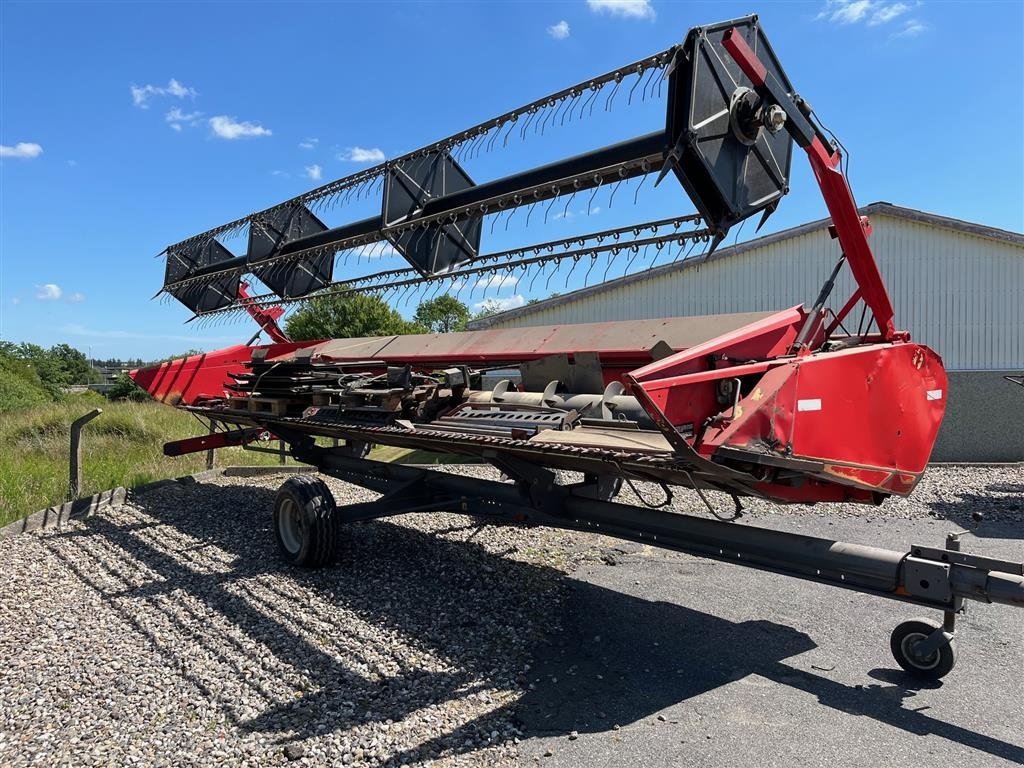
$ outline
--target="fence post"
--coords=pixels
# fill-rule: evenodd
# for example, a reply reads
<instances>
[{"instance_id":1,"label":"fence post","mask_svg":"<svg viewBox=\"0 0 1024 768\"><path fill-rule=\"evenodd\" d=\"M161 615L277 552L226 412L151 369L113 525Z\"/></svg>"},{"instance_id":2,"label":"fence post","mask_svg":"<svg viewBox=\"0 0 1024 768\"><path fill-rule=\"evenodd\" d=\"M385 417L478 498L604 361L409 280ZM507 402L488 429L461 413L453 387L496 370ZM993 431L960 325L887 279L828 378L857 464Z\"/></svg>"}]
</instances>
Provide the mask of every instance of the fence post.
<instances>
[{"instance_id":1,"label":"fence post","mask_svg":"<svg viewBox=\"0 0 1024 768\"><path fill-rule=\"evenodd\" d=\"M85 424L98 416L103 412L101 408L96 408L72 422L70 433L70 460L68 494L68 500L71 501L79 497L81 486L81 448L80 443L81 431Z\"/></svg>"},{"instance_id":2,"label":"fence post","mask_svg":"<svg viewBox=\"0 0 1024 768\"><path fill-rule=\"evenodd\" d=\"M206 470L212 470L215 466L215 448L209 448L206 453ZM210 435L214 434L213 424L211 421L210 430Z\"/></svg>"}]
</instances>

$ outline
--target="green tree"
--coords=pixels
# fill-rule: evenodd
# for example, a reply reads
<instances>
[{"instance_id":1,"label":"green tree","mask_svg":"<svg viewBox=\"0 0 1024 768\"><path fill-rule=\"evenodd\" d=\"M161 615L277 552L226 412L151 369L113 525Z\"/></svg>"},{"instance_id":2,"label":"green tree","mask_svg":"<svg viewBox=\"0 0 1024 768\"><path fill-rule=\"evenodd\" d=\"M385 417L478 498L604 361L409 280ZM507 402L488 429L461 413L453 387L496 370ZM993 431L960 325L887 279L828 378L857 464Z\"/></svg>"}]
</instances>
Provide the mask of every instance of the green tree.
<instances>
[{"instance_id":1,"label":"green tree","mask_svg":"<svg viewBox=\"0 0 1024 768\"><path fill-rule=\"evenodd\" d=\"M58 357L40 346L32 343L24 342L18 345L15 355L17 359L29 365L37 374L42 386L48 391L53 398L60 397L61 387L71 383Z\"/></svg>"},{"instance_id":2,"label":"green tree","mask_svg":"<svg viewBox=\"0 0 1024 768\"><path fill-rule=\"evenodd\" d=\"M96 380L96 372L83 353L67 344L59 344L50 348L49 352L54 358L68 384L87 384Z\"/></svg>"},{"instance_id":3,"label":"green tree","mask_svg":"<svg viewBox=\"0 0 1024 768\"><path fill-rule=\"evenodd\" d=\"M49 402L54 399L53 393L44 387L34 367L27 362L17 358L14 353L16 346L7 342L0 342L0 414L29 408Z\"/></svg>"},{"instance_id":4,"label":"green tree","mask_svg":"<svg viewBox=\"0 0 1024 768\"><path fill-rule=\"evenodd\" d=\"M304 340L395 335L422 332L422 328L403 319L400 314L378 296L359 294L345 293L343 284L331 292L311 299L287 318L285 325L286 332L294 341Z\"/></svg>"},{"instance_id":5,"label":"green tree","mask_svg":"<svg viewBox=\"0 0 1024 768\"><path fill-rule=\"evenodd\" d=\"M414 317L414 322L431 332L446 333L465 330L466 325L470 317L470 313L466 305L453 296L445 294L432 299L421 302L417 307Z\"/></svg>"}]
</instances>

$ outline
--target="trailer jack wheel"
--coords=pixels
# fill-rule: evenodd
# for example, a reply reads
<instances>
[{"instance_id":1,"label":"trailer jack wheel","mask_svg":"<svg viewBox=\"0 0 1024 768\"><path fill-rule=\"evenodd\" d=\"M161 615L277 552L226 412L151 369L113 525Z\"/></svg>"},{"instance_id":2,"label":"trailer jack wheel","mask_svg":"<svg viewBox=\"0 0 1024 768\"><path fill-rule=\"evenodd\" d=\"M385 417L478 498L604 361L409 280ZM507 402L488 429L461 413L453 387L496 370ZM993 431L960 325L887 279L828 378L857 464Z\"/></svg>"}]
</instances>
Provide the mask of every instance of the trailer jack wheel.
<instances>
[{"instance_id":1,"label":"trailer jack wheel","mask_svg":"<svg viewBox=\"0 0 1024 768\"><path fill-rule=\"evenodd\" d=\"M923 679L938 680L948 674L955 666L957 655L955 641L950 634L943 637L943 624L928 618L916 618L901 623L893 631L890 640L890 647L896 662L911 676Z\"/></svg>"},{"instance_id":2,"label":"trailer jack wheel","mask_svg":"<svg viewBox=\"0 0 1024 768\"><path fill-rule=\"evenodd\" d=\"M289 564L310 568L318 568L329 564L333 561L341 536L342 523L331 491L321 479L306 475L289 478L280 488L275 498L273 513L275 534L282 555Z\"/></svg>"}]
</instances>

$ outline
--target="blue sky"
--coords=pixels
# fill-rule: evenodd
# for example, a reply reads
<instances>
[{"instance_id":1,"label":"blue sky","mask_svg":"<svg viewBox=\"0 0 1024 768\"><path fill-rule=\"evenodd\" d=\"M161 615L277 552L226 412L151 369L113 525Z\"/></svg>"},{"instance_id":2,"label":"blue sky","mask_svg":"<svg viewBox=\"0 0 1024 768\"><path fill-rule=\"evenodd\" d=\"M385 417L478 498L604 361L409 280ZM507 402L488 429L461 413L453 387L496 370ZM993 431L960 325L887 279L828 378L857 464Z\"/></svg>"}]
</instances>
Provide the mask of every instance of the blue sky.
<instances>
[{"instance_id":1,"label":"blue sky","mask_svg":"<svg viewBox=\"0 0 1024 768\"><path fill-rule=\"evenodd\" d=\"M689 27L746 14L757 4L644 2L510 3L22 3L5 0L0 10L0 338L49 345L65 341L96 355L154 358L192 347L213 348L249 338L250 321L194 328L182 306L149 300L163 280L163 262L153 258L165 245L434 140L578 81L659 51L682 39ZM851 151L851 180L859 203L881 200L1017 231L1024 229L1024 17L1023 4L859 0L855 2L763 3L757 12L793 83ZM612 111L466 164L474 179L484 180L661 127L664 100L627 106L621 97ZM485 247L492 249L694 210L677 184L665 182L658 190L641 189L635 209L630 194L574 199L559 218L521 233L485 227ZM801 155L793 163L792 191L765 229L771 231L820 217L825 209ZM542 279L530 290L527 281L475 293L470 304L492 296L511 303L546 294ZM584 276L558 274L546 292L580 287ZM338 224L367 211L345 209L327 223ZM753 222L729 239L752 237Z\"/></svg>"}]
</instances>

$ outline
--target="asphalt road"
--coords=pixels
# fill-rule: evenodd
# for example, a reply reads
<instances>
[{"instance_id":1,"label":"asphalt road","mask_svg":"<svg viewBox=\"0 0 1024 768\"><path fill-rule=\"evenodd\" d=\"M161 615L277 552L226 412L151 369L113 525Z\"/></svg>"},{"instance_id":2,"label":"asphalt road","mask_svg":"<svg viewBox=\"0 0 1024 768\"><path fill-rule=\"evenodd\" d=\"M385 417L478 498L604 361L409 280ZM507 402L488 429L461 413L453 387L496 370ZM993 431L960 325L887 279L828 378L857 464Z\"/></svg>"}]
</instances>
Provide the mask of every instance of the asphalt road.
<instances>
[{"instance_id":1,"label":"asphalt road","mask_svg":"<svg viewBox=\"0 0 1024 768\"><path fill-rule=\"evenodd\" d=\"M613 565L591 561L572 574L563 630L549 653L529 671L533 686L519 703L520 726L528 736L520 745L522 764L552 766L760 766L1001 766L1024 764L1024 611L972 602L958 627L958 666L942 683L921 686L901 673L888 651L889 633L897 623L921 614L920 608L830 587L639 546L625 546ZM939 545L953 524L945 520L887 520L817 516L786 515L758 518L757 525L901 549L912 543ZM965 551L1017 559L1024 557L1024 529L1019 523L991 522L963 542Z\"/></svg>"}]
</instances>

